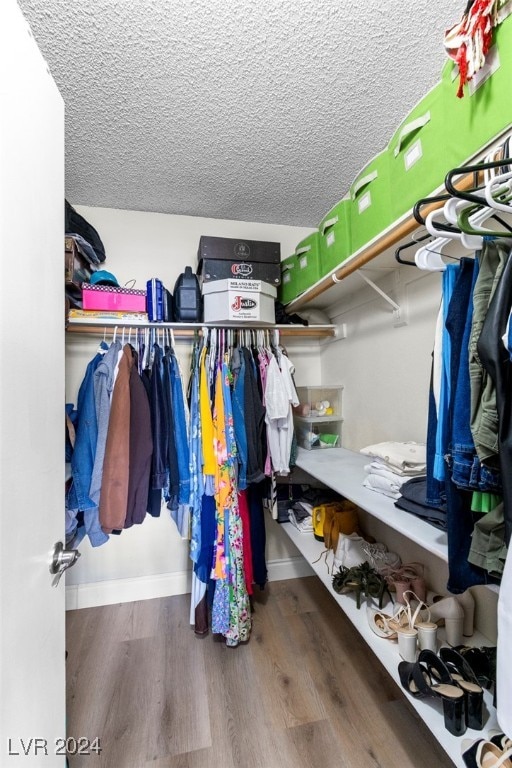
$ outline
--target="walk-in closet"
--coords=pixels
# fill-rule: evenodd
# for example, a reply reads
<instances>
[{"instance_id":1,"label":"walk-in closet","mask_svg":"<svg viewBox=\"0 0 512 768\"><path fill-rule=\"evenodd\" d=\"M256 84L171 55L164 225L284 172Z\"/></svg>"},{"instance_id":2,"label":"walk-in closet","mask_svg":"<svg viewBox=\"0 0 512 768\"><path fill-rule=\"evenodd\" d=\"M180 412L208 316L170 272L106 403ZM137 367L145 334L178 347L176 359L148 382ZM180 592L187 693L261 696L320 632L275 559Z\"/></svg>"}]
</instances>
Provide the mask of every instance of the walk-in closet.
<instances>
[{"instance_id":1,"label":"walk-in closet","mask_svg":"<svg viewBox=\"0 0 512 768\"><path fill-rule=\"evenodd\" d=\"M0 765L109 768L347 768L512 768L512 674L509 668L512 564L506 557L512 522L510 389L512 285L512 111L507 97L512 74L512 0L474 0L400 9L391 1L362 10L343 3L248 3L80 1L68 9L56 0L6 0L0 11L0 243L2 255L0 427Z\"/></svg>"}]
</instances>

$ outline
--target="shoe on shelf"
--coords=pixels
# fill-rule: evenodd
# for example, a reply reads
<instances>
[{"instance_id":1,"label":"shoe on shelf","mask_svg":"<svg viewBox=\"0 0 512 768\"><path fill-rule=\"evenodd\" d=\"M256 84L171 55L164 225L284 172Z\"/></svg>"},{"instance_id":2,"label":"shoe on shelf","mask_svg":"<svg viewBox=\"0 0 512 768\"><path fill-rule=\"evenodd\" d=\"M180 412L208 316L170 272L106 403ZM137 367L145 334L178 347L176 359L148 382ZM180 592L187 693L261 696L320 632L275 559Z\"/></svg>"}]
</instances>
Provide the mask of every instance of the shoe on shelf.
<instances>
[{"instance_id":1,"label":"shoe on shelf","mask_svg":"<svg viewBox=\"0 0 512 768\"><path fill-rule=\"evenodd\" d=\"M420 651L417 662L400 662L398 666L399 677L403 688L413 696L417 698L430 697L439 697L442 701L445 728L456 737L462 735L466 731L464 691L456 685L445 665L437 655L429 650Z\"/></svg>"},{"instance_id":2,"label":"shoe on shelf","mask_svg":"<svg viewBox=\"0 0 512 768\"><path fill-rule=\"evenodd\" d=\"M393 614L386 613L382 611L377 611L370 606L367 607L367 615L370 627L378 636L390 639L396 639L399 632L406 632L415 630L420 628L423 622L428 622L430 617L429 607L419 599L411 592L405 595L406 604L400 604Z\"/></svg>"},{"instance_id":3,"label":"shoe on shelf","mask_svg":"<svg viewBox=\"0 0 512 768\"><path fill-rule=\"evenodd\" d=\"M512 739L511 739L501 731L491 729L488 732L488 740L495 744L497 746L504 751L512 749Z\"/></svg>"},{"instance_id":4,"label":"shoe on shelf","mask_svg":"<svg viewBox=\"0 0 512 768\"><path fill-rule=\"evenodd\" d=\"M366 556L362 546L364 541L363 537L355 533L346 535L340 532L334 558L334 568L346 568L350 569L359 565L366 561Z\"/></svg>"},{"instance_id":5,"label":"shoe on shelf","mask_svg":"<svg viewBox=\"0 0 512 768\"><path fill-rule=\"evenodd\" d=\"M399 568L393 569L394 568L386 569L385 574L390 588L396 592L396 601L402 603L404 602L403 596L406 591L413 591L421 601L426 601L426 584L424 576L424 566L419 563L409 563L403 565Z\"/></svg>"},{"instance_id":6,"label":"shoe on shelf","mask_svg":"<svg viewBox=\"0 0 512 768\"><path fill-rule=\"evenodd\" d=\"M439 652L439 656L450 672L457 685L463 689L466 700L466 708L465 710L467 727L476 730L482 730L484 725L483 720L483 690L478 681L474 672L469 664L460 653L452 648L446 647L442 647Z\"/></svg>"},{"instance_id":7,"label":"shoe on shelf","mask_svg":"<svg viewBox=\"0 0 512 768\"><path fill-rule=\"evenodd\" d=\"M386 546L382 543L373 543L366 540L356 532L346 535L340 532L334 558L334 566L337 568L344 567L351 568L366 562L370 564L372 568L381 573L388 570L395 570L400 566L401 562L400 557L396 553L388 551Z\"/></svg>"},{"instance_id":8,"label":"shoe on shelf","mask_svg":"<svg viewBox=\"0 0 512 768\"><path fill-rule=\"evenodd\" d=\"M446 640L449 645L453 647L462 645L464 617L464 611L462 607L455 596L450 596L444 598L437 602L433 602L430 606L430 610L431 620L441 626L445 624Z\"/></svg>"},{"instance_id":9,"label":"shoe on shelf","mask_svg":"<svg viewBox=\"0 0 512 768\"><path fill-rule=\"evenodd\" d=\"M512 768L512 749L504 750L491 741L482 739L472 742L469 740L463 740L462 745L462 757L467 768Z\"/></svg>"},{"instance_id":10,"label":"shoe on shelf","mask_svg":"<svg viewBox=\"0 0 512 768\"><path fill-rule=\"evenodd\" d=\"M359 565L351 568L341 567L337 573L332 577L332 584L333 590L339 594L343 594L347 592L356 592L357 608L360 609L361 595L363 594L368 598L373 598L378 600L379 609L381 608L386 591L389 595L386 580L365 561Z\"/></svg>"},{"instance_id":11,"label":"shoe on shelf","mask_svg":"<svg viewBox=\"0 0 512 768\"><path fill-rule=\"evenodd\" d=\"M371 543L363 540L361 546L365 554L365 558L369 564L380 573L389 569L395 570L401 566L401 560L398 554L394 552L388 551L386 546L382 543Z\"/></svg>"}]
</instances>

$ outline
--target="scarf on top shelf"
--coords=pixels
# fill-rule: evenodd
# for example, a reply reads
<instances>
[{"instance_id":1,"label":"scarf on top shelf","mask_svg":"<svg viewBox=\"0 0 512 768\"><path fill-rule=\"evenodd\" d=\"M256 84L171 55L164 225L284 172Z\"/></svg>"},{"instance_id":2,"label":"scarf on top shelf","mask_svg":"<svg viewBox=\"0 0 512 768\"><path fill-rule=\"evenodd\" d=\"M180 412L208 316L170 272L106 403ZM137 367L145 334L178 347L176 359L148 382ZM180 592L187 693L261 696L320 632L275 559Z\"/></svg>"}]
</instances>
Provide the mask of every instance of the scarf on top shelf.
<instances>
[{"instance_id":1,"label":"scarf on top shelf","mask_svg":"<svg viewBox=\"0 0 512 768\"><path fill-rule=\"evenodd\" d=\"M288 475L294 442L292 408L298 401L293 380L294 367L276 336L272 344L268 332L206 329L193 345L188 386L184 382L171 331L145 328L129 334L127 344L115 337L110 345L103 341L88 366L79 390L76 410L68 404L66 409L74 428L66 506L66 546L77 546L87 534L93 547L103 545L111 535L144 521L146 513L158 518L165 503L181 536L189 541L189 552L193 564L190 620L199 635L212 631L223 636L231 647L249 638L251 627L250 597L255 583L262 589L266 582L264 500L268 497L270 479L275 473Z\"/></svg>"}]
</instances>

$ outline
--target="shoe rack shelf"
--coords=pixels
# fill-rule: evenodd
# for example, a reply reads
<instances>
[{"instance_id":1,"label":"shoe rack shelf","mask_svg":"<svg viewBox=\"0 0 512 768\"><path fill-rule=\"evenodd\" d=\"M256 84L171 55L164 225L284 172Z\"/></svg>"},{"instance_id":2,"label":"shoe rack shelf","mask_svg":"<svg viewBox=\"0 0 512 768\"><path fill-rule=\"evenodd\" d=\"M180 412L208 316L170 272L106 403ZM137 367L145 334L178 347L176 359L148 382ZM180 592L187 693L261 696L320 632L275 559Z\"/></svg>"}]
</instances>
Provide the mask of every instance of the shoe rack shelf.
<instances>
[{"instance_id":1,"label":"shoe rack shelf","mask_svg":"<svg viewBox=\"0 0 512 768\"><path fill-rule=\"evenodd\" d=\"M499 729L490 691L484 691L484 705L488 714L483 731L467 730L463 737L455 737L444 728L441 699L417 699L411 696L402 688L398 674L399 655L397 642L378 637L369 627L366 604L362 598L361 609L357 609L355 594L338 595L332 588L332 575L324 558L318 558L324 550L323 544L315 539L312 533L299 531L290 523L285 523L280 526L306 560L348 618L397 684L404 695L457 767L466 768L461 753L462 739L476 740L485 737L489 730ZM315 453L299 448L297 465L314 477L363 508L369 513L383 520L391 527L403 533L437 556L447 560L447 546L445 533L394 507L393 500L363 487L364 466L368 461L368 457L341 448L336 451ZM492 645L488 638L476 631L471 638L464 638L467 644L478 646ZM439 647L444 644L444 631L441 627L438 632ZM382 608L388 612L393 612L393 606L390 602ZM373 609L379 607L372 602Z\"/></svg>"}]
</instances>

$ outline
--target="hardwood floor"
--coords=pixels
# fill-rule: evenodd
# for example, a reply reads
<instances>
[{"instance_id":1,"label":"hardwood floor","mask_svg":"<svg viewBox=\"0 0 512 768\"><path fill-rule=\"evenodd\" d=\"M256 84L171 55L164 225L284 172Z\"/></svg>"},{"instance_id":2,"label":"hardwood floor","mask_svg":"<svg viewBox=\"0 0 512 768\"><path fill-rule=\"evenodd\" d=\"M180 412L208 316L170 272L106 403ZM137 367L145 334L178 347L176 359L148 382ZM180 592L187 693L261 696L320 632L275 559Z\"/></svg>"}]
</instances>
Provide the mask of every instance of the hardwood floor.
<instances>
[{"instance_id":1,"label":"hardwood floor","mask_svg":"<svg viewBox=\"0 0 512 768\"><path fill-rule=\"evenodd\" d=\"M189 624L189 595L67 612L68 736L101 738L102 755L70 756L70 768L329 768L454 768L451 762L318 579L314 577L269 583L256 597L252 637L247 644L232 650L216 637L197 638Z\"/></svg>"}]
</instances>

